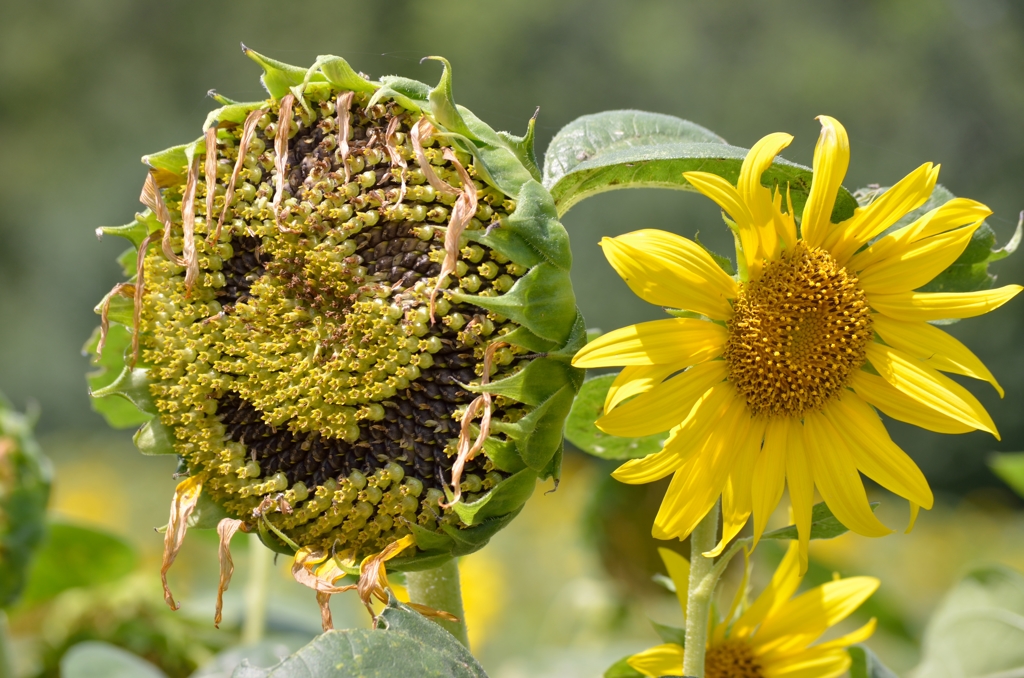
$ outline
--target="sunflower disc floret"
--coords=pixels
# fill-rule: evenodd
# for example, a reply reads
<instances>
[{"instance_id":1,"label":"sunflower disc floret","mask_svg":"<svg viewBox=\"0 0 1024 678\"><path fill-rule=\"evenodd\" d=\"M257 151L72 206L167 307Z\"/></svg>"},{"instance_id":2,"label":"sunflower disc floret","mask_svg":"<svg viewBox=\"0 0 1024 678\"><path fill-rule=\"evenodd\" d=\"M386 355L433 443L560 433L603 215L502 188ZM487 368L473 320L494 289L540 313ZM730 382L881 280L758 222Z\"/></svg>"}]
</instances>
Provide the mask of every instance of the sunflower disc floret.
<instances>
[{"instance_id":1,"label":"sunflower disc floret","mask_svg":"<svg viewBox=\"0 0 1024 678\"><path fill-rule=\"evenodd\" d=\"M568 242L548 197L530 170L531 140L499 135L450 101L450 69L436 89L397 77L371 83L335 57L323 57L310 69L297 69L247 52L263 66L271 100L227 105L210 114L202 140L143 158L151 166L142 200L150 209L126 227L106 230L134 238L139 258L135 280L119 285L99 308L105 323L131 317L138 354L129 346L123 376L94 396L122 395L155 414L136 438L145 452L176 452L208 500L278 550L319 549L352 564L411 534L417 545L391 566L419 566L478 548L522 507L538 477L557 475L562 421L580 380L568 360L580 341L580 323L568 278Z\"/></svg>"}]
</instances>

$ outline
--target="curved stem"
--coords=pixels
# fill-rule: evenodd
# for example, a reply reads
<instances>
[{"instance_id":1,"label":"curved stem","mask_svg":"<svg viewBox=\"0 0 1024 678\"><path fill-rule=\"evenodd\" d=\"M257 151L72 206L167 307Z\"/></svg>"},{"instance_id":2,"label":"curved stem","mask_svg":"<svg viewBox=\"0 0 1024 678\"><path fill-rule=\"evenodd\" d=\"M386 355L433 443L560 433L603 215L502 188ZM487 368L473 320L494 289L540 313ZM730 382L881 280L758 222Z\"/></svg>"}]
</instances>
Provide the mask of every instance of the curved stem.
<instances>
[{"instance_id":1,"label":"curved stem","mask_svg":"<svg viewBox=\"0 0 1024 678\"><path fill-rule=\"evenodd\" d=\"M686 625L683 675L698 678L704 678L705 661L711 602L715 587L713 579L714 559L704 557L703 553L714 548L717 536L719 520L719 509L717 503L712 509L691 533L691 553L686 616Z\"/></svg>"},{"instance_id":2,"label":"curved stem","mask_svg":"<svg viewBox=\"0 0 1024 678\"><path fill-rule=\"evenodd\" d=\"M453 558L435 569L406 573L407 588L411 602L448 612L459 618L460 622L452 622L441 620L434 620L448 631L468 649L469 644L461 593L461 589L457 559Z\"/></svg>"},{"instance_id":3,"label":"curved stem","mask_svg":"<svg viewBox=\"0 0 1024 678\"><path fill-rule=\"evenodd\" d=\"M263 545L257 533L249 534L249 577L246 584L245 597L246 608L241 640L243 644L253 644L259 642L264 636L266 624L267 589L274 553Z\"/></svg>"}]
</instances>

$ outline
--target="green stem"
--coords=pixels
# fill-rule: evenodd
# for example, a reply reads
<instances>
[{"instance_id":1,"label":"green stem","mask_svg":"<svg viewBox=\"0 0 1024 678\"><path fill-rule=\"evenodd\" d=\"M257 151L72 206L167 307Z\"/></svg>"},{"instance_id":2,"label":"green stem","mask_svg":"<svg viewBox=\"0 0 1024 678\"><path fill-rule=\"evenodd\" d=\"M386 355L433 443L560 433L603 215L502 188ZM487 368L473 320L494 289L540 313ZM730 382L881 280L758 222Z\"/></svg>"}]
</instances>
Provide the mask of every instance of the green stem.
<instances>
[{"instance_id":1,"label":"green stem","mask_svg":"<svg viewBox=\"0 0 1024 678\"><path fill-rule=\"evenodd\" d=\"M467 630L462 602L461 587L457 559L452 559L434 569L407 573L406 578L407 587L411 602L416 603L447 612L459 618L460 622L451 622L439 619L435 620L465 646L469 647Z\"/></svg>"},{"instance_id":2,"label":"green stem","mask_svg":"<svg viewBox=\"0 0 1024 678\"><path fill-rule=\"evenodd\" d=\"M686 625L683 675L698 678L704 678L705 660L711 603L715 586L712 580L714 560L703 556L704 552L712 550L716 543L719 520L719 509L717 503L712 509L691 533L691 553L686 616Z\"/></svg>"},{"instance_id":3,"label":"green stem","mask_svg":"<svg viewBox=\"0 0 1024 678\"><path fill-rule=\"evenodd\" d=\"M243 644L254 644L259 642L264 636L266 625L267 589L274 555L272 551L264 547L257 533L249 534L249 577L246 585L245 596L246 607L241 640Z\"/></svg>"},{"instance_id":4,"label":"green stem","mask_svg":"<svg viewBox=\"0 0 1024 678\"><path fill-rule=\"evenodd\" d=\"M6 613L0 609L0 678L13 678L14 674L13 659L9 642L8 626Z\"/></svg>"}]
</instances>

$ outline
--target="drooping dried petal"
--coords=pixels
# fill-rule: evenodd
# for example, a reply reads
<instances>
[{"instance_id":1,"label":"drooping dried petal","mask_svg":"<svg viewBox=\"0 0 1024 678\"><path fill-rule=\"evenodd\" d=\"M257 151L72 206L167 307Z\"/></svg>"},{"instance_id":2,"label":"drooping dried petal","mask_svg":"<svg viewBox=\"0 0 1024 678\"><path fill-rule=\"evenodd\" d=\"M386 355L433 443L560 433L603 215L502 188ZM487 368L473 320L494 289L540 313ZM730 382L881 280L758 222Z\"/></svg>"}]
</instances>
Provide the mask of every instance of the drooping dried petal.
<instances>
[{"instance_id":1,"label":"drooping dried petal","mask_svg":"<svg viewBox=\"0 0 1024 678\"><path fill-rule=\"evenodd\" d=\"M180 606L174 599L169 588L167 580L167 572L175 560L183 542L187 529L187 522L195 508L202 490L203 476L194 476L184 480L178 484L172 501L169 520L164 537L164 549L160 574L164 593L165 600L172 610L177 610Z\"/></svg>"},{"instance_id":2,"label":"drooping dried petal","mask_svg":"<svg viewBox=\"0 0 1024 678\"><path fill-rule=\"evenodd\" d=\"M490 393L482 393L471 402L462 418L457 448L457 457L452 468L452 476L453 498L449 504L440 504L445 508L449 508L461 499L461 478L466 462L474 458L477 453L481 450L490 433L490 427L492 415L492 397ZM489 382L491 368L493 361L494 353L500 348L508 345L504 342L493 342L486 348L483 364L483 373L481 379L481 386L486 386ZM471 446L470 442L471 428L472 419L483 409L478 435Z\"/></svg>"},{"instance_id":3,"label":"drooping dried petal","mask_svg":"<svg viewBox=\"0 0 1024 678\"><path fill-rule=\"evenodd\" d=\"M322 630L325 632L333 629L333 620L329 604L331 596L331 594L318 591L315 594L318 605L320 609L322 625Z\"/></svg>"},{"instance_id":4,"label":"drooping dried petal","mask_svg":"<svg viewBox=\"0 0 1024 678\"><path fill-rule=\"evenodd\" d=\"M114 295L118 295L130 298L134 298L135 290L135 285L131 283L117 283L104 300L101 309L100 338L97 347L97 357L102 357L103 351L106 343L109 327L109 307Z\"/></svg>"},{"instance_id":5,"label":"drooping dried petal","mask_svg":"<svg viewBox=\"0 0 1024 678\"><path fill-rule=\"evenodd\" d=\"M205 154L204 175L206 187L206 212L205 221L208 235L210 233L213 217L217 170L217 130L215 126L211 126L205 133Z\"/></svg>"},{"instance_id":6,"label":"drooping dried petal","mask_svg":"<svg viewBox=\"0 0 1024 678\"><path fill-rule=\"evenodd\" d=\"M338 133L337 142L340 153L340 162L343 168L346 182L351 181L351 170L348 165L347 161L350 151L348 140L350 129L350 110L354 95L354 92L349 91L341 94L337 98L336 108Z\"/></svg>"},{"instance_id":7,"label":"drooping dried petal","mask_svg":"<svg viewBox=\"0 0 1024 678\"><path fill-rule=\"evenodd\" d=\"M170 240L172 229L171 219L156 180L154 171L150 171L147 175L140 197L140 202L149 208L163 225L162 234L163 232L162 246L163 252L166 258L177 266L185 267L185 261L174 253L170 245Z\"/></svg>"},{"instance_id":8,"label":"drooping dried petal","mask_svg":"<svg viewBox=\"0 0 1024 678\"><path fill-rule=\"evenodd\" d=\"M455 271L459 256L459 240L468 223L474 216L478 207L477 189L469 174L457 159L455 154L450 148L445 148L442 155L454 165L459 175L462 186L455 204L452 209L450 221L446 230L444 247L445 255L435 286L431 293L430 302L430 318L433 325L436 305L436 295L446 282L449 275Z\"/></svg>"},{"instance_id":9,"label":"drooping dried petal","mask_svg":"<svg viewBox=\"0 0 1024 678\"><path fill-rule=\"evenodd\" d=\"M220 575L217 593L217 598L214 624L217 629L222 619L223 595L228 588L234 569L230 548L230 542L235 533L240 529L246 530L244 521L224 517L218 524L217 529L219 540L218 558L220 567Z\"/></svg>"},{"instance_id":10,"label":"drooping dried petal","mask_svg":"<svg viewBox=\"0 0 1024 678\"><path fill-rule=\"evenodd\" d=\"M429 183L436 191L451 194L456 194L457 190L439 178L426 157L422 142L426 138L435 132L427 117L422 117L411 130L409 135L421 170Z\"/></svg>"},{"instance_id":11,"label":"drooping dried petal","mask_svg":"<svg viewBox=\"0 0 1024 678\"><path fill-rule=\"evenodd\" d=\"M285 179L285 171L287 166L288 140L289 131L292 121L292 111L295 99L294 95L288 93L281 102L274 143L275 149L276 188L272 204L276 222L279 228L283 228L280 221L280 205L284 195Z\"/></svg>"},{"instance_id":12,"label":"drooping dried petal","mask_svg":"<svg viewBox=\"0 0 1024 678\"><path fill-rule=\"evenodd\" d=\"M148 235L140 244L137 256L136 267L136 280L134 286L134 296L132 346L132 356L129 366L134 367L138 360L139 354L139 343L142 307L145 284L145 255L150 244L164 233L167 229L160 229Z\"/></svg>"},{"instance_id":13,"label":"drooping dried petal","mask_svg":"<svg viewBox=\"0 0 1024 678\"><path fill-rule=\"evenodd\" d=\"M388 600L388 592L390 588L386 573L385 563L396 556L408 547L415 545L415 538L409 534L389 544L378 554L365 558L361 563L359 580L356 586L361 600L372 616L376 620L372 607L373 596L385 604Z\"/></svg>"},{"instance_id":14,"label":"drooping dried petal","mask_svg":"<svg viewBox=\"0 0 1024 678\"><path fill-rule=\"evenodd\" d=\"M401 205L406 193L406 176L407 164L396 146L394 136L401 122L401 116L395 116L391 120L388 126L385 137L385 146L391 161L392 175L396 164L400 169L401 187L399 197L396 205Z\"/></svg>"},{"instance_id":15,"label":"drooping dried petal","mask_svg":"<svg viewBox=\"0 0 1024 678\"><path fill-rule=\"evenodd\" d=\"M244 122L241 136L239 142L237 158L226 190L223 208L217 224L216 230L210 242L217 243L219 239L225 217L234 195L237 180L244 165L245 158L259 120L266 113L266 109L260 108L250 112Z\"/></svg>"},{"instance_id":16,"label":"drooping dried petal","mask_svg":"<svg viewBox=\"0 0 1024 678\"><path fill-rule=\"evenodd\" d=\"M185 281L186 293L190 293L199 275L198 255L195 245L195 201L198 179L198 158L194 158L188 168L185 188L182 200L183 254L184 265L186 269Z\"/></svg>"}]
</instances>

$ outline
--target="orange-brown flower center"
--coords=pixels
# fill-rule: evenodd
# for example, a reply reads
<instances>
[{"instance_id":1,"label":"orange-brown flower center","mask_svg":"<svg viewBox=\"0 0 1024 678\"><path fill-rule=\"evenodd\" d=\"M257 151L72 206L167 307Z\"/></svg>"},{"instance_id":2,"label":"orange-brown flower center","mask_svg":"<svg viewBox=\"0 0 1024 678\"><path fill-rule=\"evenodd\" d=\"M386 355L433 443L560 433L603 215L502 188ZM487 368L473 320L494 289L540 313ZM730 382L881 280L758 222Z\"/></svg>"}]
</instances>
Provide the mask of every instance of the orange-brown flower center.
<instances>
[{"instance_id":1,"label":"orange-brown flower center","mask_svg":"<svg viewBox=\"0 0 1024 678\"><path fill-rule=\"evenodd\" d=\"M858 288L858 279L839 264L823 249L810 247L801 242L795 247L784 251L780 259L767 263L760 278L744 284L736 301L725 352L729 367L729 379L744 396L752 413L765 416L798 416L810 410L819 409L840 393L853 372L865 363L865 347L872 335L869 310L864 292Z\"/></svg>"},{"instance_id":2,"label":"orange-brown flower center","mask_svg":"<svg viewBox=\"0 0 1024 678\"><path fill-rule=\"evenodd\" d=\"M705 657L705 678L763 678L761 667L748 644L741 641L728 641L708 648Z\"/></svg>"}]
</instances>

